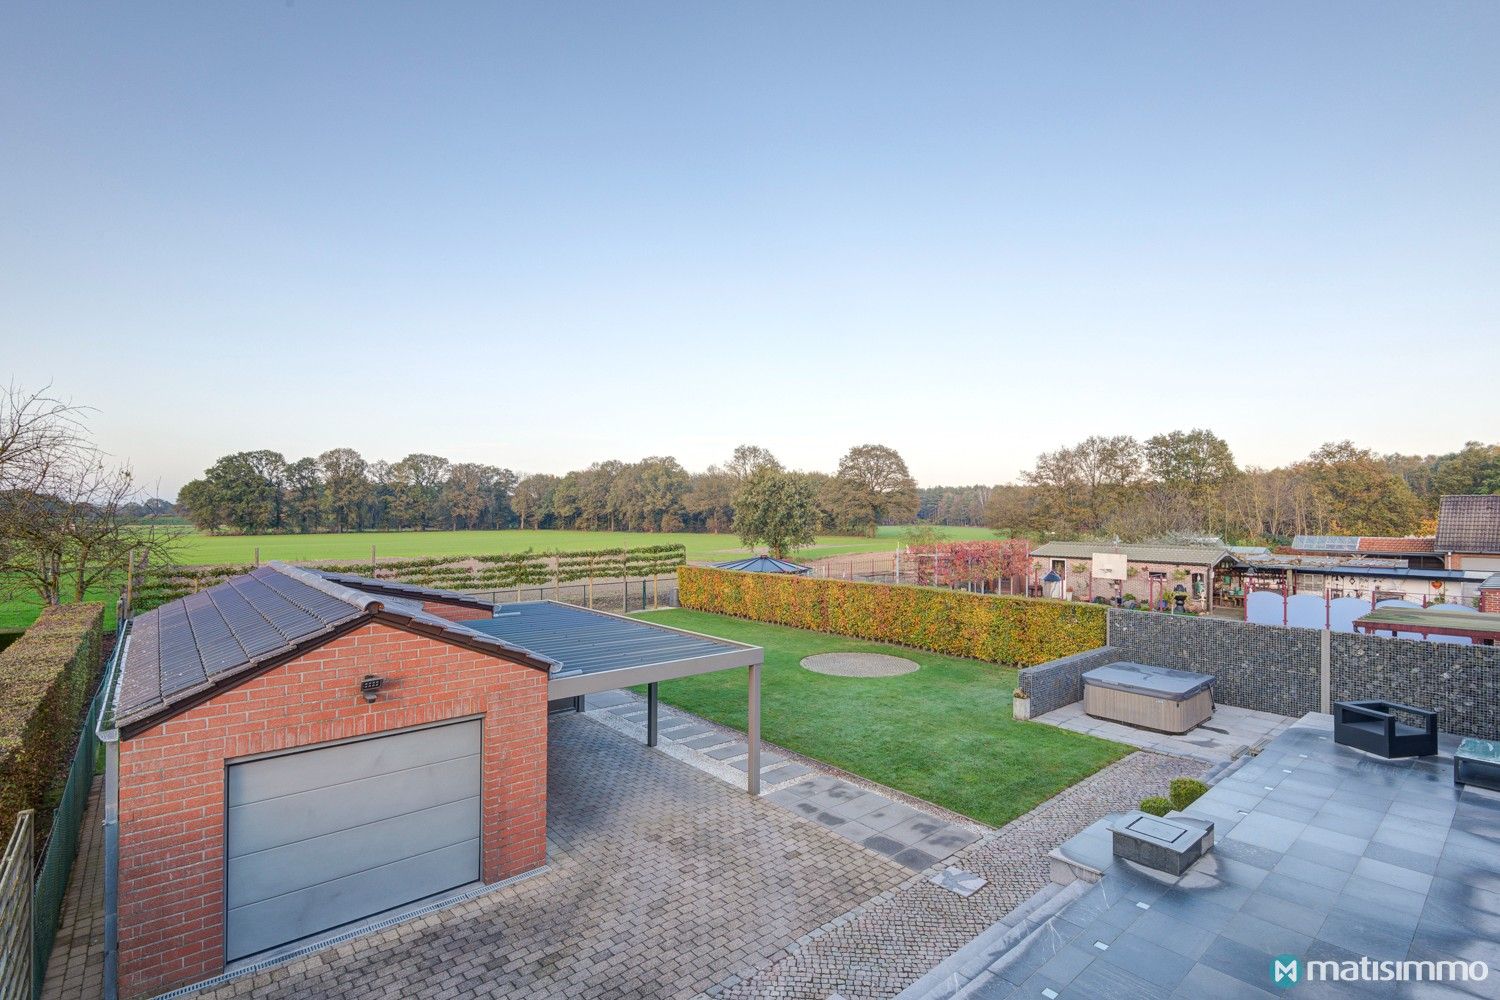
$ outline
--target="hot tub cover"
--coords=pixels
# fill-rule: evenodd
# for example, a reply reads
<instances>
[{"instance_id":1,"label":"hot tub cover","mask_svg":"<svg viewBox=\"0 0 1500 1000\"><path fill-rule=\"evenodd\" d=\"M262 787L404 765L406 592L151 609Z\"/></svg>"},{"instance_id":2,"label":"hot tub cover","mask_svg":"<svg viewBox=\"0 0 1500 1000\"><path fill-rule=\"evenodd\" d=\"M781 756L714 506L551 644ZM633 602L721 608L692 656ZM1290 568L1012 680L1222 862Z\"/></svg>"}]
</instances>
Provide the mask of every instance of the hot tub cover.
<instances>
[{"instance_id":1,"label":"hot tub cover","mask_svg":"<svg viewBox=\"0 0 1500 1000\"><path fill-rule=\"evenodd\" d=\"M1130 662L1118 662L1088 671L1081 676L1085 684L1174 701L1185 701L1211 687L1215 680L1213 675Z\"/></svg>"}]
</instances>

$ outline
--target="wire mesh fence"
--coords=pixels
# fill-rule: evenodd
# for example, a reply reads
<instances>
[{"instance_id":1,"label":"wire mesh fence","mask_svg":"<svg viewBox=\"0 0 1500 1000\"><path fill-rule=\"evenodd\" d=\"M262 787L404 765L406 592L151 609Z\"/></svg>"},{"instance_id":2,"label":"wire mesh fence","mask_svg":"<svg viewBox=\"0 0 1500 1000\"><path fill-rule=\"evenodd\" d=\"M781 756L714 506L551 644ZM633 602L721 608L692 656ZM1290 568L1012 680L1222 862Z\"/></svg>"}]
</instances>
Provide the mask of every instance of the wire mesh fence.
<instances>
[{"instance_id":1,"label":"wire mesh fence","mask_svg":"<svg viewBox=\"0 0 1500 1000\"><path fill-rule=\"evenodd\" d=\"M1005 576L988 560L945 553L934 554L894 551L850 556L837 556L811 563L811 576L860 582L948 587L969 592L1025 596L1029 592L1025 578Z\"/></svg>"},{"instance_id":2,"label":"wire mesh fence","mask_svg":"<svg viewBox=\"0 0 1500 1000\"><path fill-rule=\"evenodd\" d=\"M624 579L590 579L565 582L556 580L542 584L486 590L465 590L470 594L499 605L528 601L551 600L582 607L619 613L627 613L665 607L678 607L676 572L632 580Z\"/></svg>"},{"instance_id":3,"label":"wire mesh fence","mask_svg":"<svg viewBox=\"0 0 1500 1000\"><path fill-rule=\"evenodd\" d=\"M93 782L99 750L96 727L107 696L106 685L101 684L90 704L60 799L52 814L50 830L42 861L35 878L32 916L33 928L32 997L40 996L73 865L76 859L82 823ZM120 646L118 632L115 646L117 654Z\"/></svg>"}]
</instances>

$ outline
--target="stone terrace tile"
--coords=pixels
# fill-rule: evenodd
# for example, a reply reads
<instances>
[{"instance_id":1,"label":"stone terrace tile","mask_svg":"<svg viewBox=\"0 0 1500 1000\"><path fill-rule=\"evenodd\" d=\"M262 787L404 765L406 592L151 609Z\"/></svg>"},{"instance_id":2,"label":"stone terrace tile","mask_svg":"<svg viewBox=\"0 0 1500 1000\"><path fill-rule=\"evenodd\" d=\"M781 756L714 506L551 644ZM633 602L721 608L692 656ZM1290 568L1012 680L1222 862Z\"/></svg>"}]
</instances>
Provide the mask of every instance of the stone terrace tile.
<instances>
[{"instance_id":1,"label":"stone terrace tile","mask_svg":"<svg viewBox=\"0 0 1500 1000\"><path fill-rule=\"evenodd\" d=\"M1449 759L1386 761L1332 743L1330 725L1311 717L1278 737L1255 759L1216 785L1186 812L1207 817L1245 813L1208 855L1137 910L1111 899L1127 899L1145 875L1125 862L1110 862L1102 881L1051 921L1088 965L1068 970L1072 978L1059 985L1043 965L1030 979L994 976L994 989L1031 997L1053 988L1061 1000L1086 997L1263 997L1277 993L1270 981L1270 959L1287 953L1301 958L1485 961L1500 970L1500 793L1452 786ZM1500 997L1500 981L1454 987L1431 984L1298 984L1294 995L1314 997ZM1069 843L1064 851L1089 853L1102 822ZM988 973L981 972L957 996L984 996ZM1315 811L1310 823L1286 814L1288 802Z\"/></svg>"}]
</instances>

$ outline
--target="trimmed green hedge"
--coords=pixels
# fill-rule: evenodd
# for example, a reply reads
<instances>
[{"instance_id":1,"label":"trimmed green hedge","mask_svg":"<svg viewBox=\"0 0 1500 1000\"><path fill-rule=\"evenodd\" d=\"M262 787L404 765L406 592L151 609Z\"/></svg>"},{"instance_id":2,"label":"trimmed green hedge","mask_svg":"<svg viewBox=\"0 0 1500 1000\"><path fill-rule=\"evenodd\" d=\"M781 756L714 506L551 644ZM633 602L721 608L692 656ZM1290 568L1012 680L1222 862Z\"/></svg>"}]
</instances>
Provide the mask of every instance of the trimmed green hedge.
<instances>
[{"instance_id":1,"label":"trimmed green hedge","mask_svg":"<svg viewBox=\"0 0 1500 1000\"><path fill-rule=\"evenodd\" d=\"M102 663L104 605L95 603L48 607L21 638L0 654L0 835L8 836L19 810L47 808L47 796L64 773L74 751L85 706L98 679Z\"/></svg>"},{"instance_id":2,"label":"trimmed green hedge","mask_svg":"<svg viewBox=\"0 0 1500 1000\"><path fill-rule=\"evenodd\" d=\"M557 582L568 583L592 578L606 580L647 577L668 572L686 562L686 546L679 543L635 547L563 552L525 552L461 556L417 557L379 560L373 570L374 577L418 585L459 590L503 590L518 586L535 587ZM150 571L135 589L132 602L137 612L143 612L250 571L249 565L233 564L184 566ZM340 563L318 562L296 563L316 569L365 576L373 574L370 562Z\"/></svg>"},{"instance_id":3,"label":"trimmed green hedge","mask_svg":"<svg viewBox=\"0 0 1500 1000\"><path fill-rule=\"evenodd\" d=\"M731 571L687 566L678 569L679 603L683 607L836 634L916 647L946 654L1027 667L1103 646L1106 641L1105 609L1084 603L1032 598L982 595L946 589Z\"/></svg>"}]
</instances>

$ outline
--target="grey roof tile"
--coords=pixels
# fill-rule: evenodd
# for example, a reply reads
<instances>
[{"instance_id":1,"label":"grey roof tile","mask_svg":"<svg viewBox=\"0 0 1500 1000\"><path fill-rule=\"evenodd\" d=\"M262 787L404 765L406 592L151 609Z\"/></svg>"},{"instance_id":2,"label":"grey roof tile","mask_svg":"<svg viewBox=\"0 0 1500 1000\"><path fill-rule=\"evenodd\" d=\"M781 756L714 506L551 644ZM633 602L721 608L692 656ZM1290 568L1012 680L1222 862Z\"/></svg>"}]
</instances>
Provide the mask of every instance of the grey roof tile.
<instances>
[{"instance_id":1,"label":"grey roof tile","mask_svg":"<svg viewBox=\"0 0 1500 1000\"><path fill-rule=\"evenodd\" d=\"M424 612L419 600L374 595L308 570L273 562L201 592L173 601L133 620L115 703L116 725L138 725L209 688L230 683L258 665L291 652L356 620L376 615L417 626L444 638L551 671L558 664L509 641Z\"/></svg>"},{"instance_id":2,"label":"grey roof tile","mask_svg":"<svg viewBox=\"0 0 1500 1000\"><path fill-rule=\"evenodd\" d=\"M1440 552L1479 553L1500 553L1500 495L1454 495L1441 497L1435 547Z\"/></svg>"}]
</instances>

